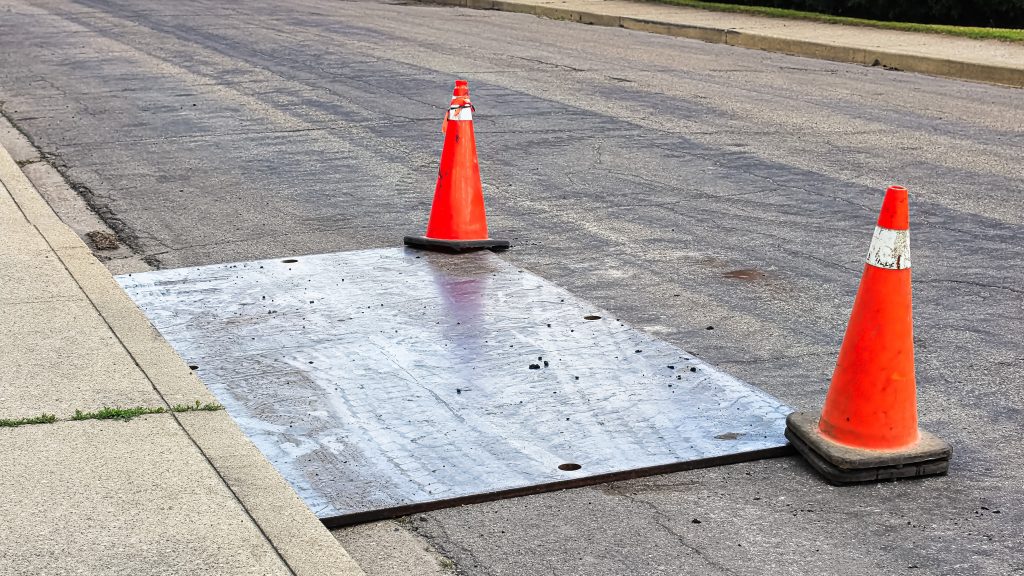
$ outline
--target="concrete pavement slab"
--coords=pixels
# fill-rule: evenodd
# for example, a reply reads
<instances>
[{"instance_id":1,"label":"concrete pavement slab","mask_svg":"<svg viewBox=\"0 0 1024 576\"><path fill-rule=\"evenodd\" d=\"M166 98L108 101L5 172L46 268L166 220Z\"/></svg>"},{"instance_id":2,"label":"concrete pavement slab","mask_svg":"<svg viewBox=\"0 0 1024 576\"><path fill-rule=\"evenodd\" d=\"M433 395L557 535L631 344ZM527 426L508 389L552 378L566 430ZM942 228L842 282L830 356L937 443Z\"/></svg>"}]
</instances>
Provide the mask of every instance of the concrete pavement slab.
<instances>
[{"instance_id":1,"label":"concrete pavement slab","mask_svg":"<svg viewBox=\"0 0 1024 576\"><path fill-rule=\"evenodd\" d=\"M0 374L0 418L26 417L46 413L67 417L77 410L90 411L105 407L164 406L163 401L129 355L121 348L116 337L84 297L76 300L0 304L0 362L5 368Z\"/></svg>"},{"instance_id":2,"label":"concrete pavement slab","mask_svg":"<svg viewBox=\"0 0 1024 576\"><path fill-rule=\"evenodd\" d=\"M368 576L396 576L405 575L428 576L445 576L457 574L454 562L438 553L408 528L415 522L417 517L408 517L400 519L357 525L334 531L334 536L355 556L359 558L361 567L365 570ZM402 554L395 554L400 550Z\"/></svg>"},{"instance_id":3,"label":"concrete pavement slab","mask_svg":"<svg viewBox=\"0 0 1024 576\"><path fill-rule=\"evenodd\" d=\"M339 576L361 574L360 568L307 507L302 502L291 487L245 436L225 411L181 413L177 415L178 420L231 488L235 495L286 559L297 574L331 574ZM382 547L379 553L388 554Z\"/></svg>"},{"instance_id":4,"label":"concrete pavement slab","mask_svg":"<svg viewBox=\"0 0 1024 576\"><path fill-rule=\"evenodd\" d=\"M0 253L5 257L16 253L37 250L50 250L43 238L31 223L26 220L21 210L14 201L6 187L0 181L0 231L3 242L0 242Z\"/></svg>"},{"instance_id":5,"label":"concrete pavement slab","mask_svg":"<svg viewBox=\"0 0 1024 576\"><path fill-rule=\"evenodd\" d=\"M287 575L291 573L272 546L170 414L145 416L129 422L113 421L62 422L0 430L0 461L6 462L0 481L0 570L7 575L113 574L134 576L171 574L218 575Z\"/></svg>"},{"instance_id":6,"label":"concrete pavement slab","mask_svg":"<svg viewBox=\"0 0 1024 576\"><path fill-rule=\"evenodd\" d=\"M20 164L30 162L38 161L41 157L39 151L12 125L5 119L0 119L0 147L5 148L15 161Z\"/></svg>"},{"instance_id":7,"label":"concrete pavement slab","mask_svg":"<svg viewBox=\"0 0 1024 576\"><path fill-rule=\"evenodd\" d=\"M48 248L32 247L37 244L46 245L38 235L23 235L7 234L5 230L0 248L0 256L6 264L0 269L0 304L39 302L59 302L85 299L84 295L74 282L58 257Z\"/></svg>"},{"instance_id":8,"label":"concrete pavement slab","mask_svg":"<svg viewBox=\"0 0 1024 576\"><path fill-rule=\"evenodd\" d=\"M6 150L0 149L0 181L13 201L17 204L17 211L9 204L4 206L5 219L15 219L24 218L43 236L51 249L66 248L76 248L84 246L80 238L58 218L54 212L38 194L34 187L15 161ZM19 229L25 227L23 223L18 225Z\"/></svg>"}]
</instances>

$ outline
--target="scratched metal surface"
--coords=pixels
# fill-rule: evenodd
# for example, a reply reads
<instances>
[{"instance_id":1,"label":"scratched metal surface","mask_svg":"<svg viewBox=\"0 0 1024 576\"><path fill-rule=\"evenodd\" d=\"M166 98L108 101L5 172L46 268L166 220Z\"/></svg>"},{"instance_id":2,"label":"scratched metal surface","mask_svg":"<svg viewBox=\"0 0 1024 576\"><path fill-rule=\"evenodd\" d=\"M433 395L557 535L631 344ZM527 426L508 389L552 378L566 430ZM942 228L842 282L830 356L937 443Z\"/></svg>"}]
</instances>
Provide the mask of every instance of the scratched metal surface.
<instances>
[{"instance_id":1,"label":"scratched metal surface","mask_svg":"<svg viewBox=\"0 0 1024 576\"><path fill-rule=\"evenodd\" d=\"M489 253L452 256L401 249L381 249L140 273L117 278L164 336L197 371L230 414L319 517L324 519L783 446L784 417L791 410L766 394L706 364L682 350L629 327L564 290ZM579 470L558 469L568 463L581 465Z\"/></svg>"}]
</instances>

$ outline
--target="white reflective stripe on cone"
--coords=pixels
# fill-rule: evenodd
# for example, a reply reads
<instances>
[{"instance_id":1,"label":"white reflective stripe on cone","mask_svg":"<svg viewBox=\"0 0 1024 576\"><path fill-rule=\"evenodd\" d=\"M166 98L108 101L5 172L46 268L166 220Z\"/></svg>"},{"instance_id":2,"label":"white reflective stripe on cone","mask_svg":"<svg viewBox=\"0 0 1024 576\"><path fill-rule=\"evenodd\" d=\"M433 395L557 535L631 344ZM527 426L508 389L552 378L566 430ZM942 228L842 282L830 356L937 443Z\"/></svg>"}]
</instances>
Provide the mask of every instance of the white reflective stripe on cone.
<instances>
[{"instance_id":1,"label":"white reflective stripe on cone","mask_svg":"<svg viewBox=\"0 0 1024 576\"><path fill-rule=\"evenodd\" d=\"M459 121L472 120L472 108L468 107L450 107L448 114L448 119Z\"/></svg>"},{"instance_id":2,"label":"white reflective stripe on cone","mask_svg":"<svg viewBox=\"0 0 1024 576\"><path fill-rule=\"evenodd\" d=\"M868 264L881 268L894 270L907 269L911 267L909 230L897 230L884 228L876 226L866 260Z\"/></svg>"}]
</instances>

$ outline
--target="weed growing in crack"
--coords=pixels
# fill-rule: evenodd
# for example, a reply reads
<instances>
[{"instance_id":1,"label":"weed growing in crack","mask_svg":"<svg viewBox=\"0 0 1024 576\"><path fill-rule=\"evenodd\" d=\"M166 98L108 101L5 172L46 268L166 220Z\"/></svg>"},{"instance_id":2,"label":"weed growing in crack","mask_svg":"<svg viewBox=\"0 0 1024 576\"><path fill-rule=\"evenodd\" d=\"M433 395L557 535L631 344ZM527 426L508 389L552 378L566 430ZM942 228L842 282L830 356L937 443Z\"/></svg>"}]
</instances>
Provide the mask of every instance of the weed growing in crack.
<instances>
[{"instance_id":1,"label":"weed growing in crack","mask_svg":"<svg viewBox=\"0 0 1024 576\"><path fill-rule=\"evenodd\" d=\"M13 419L0 419L0 427L16 427L24 425L45 424L49 424L55 422L57 419L55 415L44 413L38 416Z\"/></svg>"},{"instance_id":2,"label":"weed growing in crack","mask_svg":"<svg viewBox=\"0 0 1024 576\"><path fill-rule=\"evenodd\" d=\"M194 404L177 404L172 407L172 411L177 413L199 411L216 411L223 410L224 406L217 403L211 403L201 404L199 400L196 400Z\"/></svg>"},{"instance_id":3,"label":"weed growing in crack","mask_svg":"<svg viewBox=\"0 0 1024 576\"><path fill-rule=\"evenodd\" d=\"M170 412L178 413L200 411L216 411L223 410L224 406L216 402L204 403L196 400L194 404L176 404L169 410L163 407L152 407L140 406L129 408L104 407L96 411L88 412L77 409L69 420L73 421L94 420L117 420L128 421L139 416L150 414L160 414ZM0 427L16 427L25 425L44 424L51 424L59 421L55 415L44 413L38 416L13 419L0 419Z\"/></svg>"},{"instance_id":4,"label":"weed growing in crack","mask_svg":"<svg viewBox=\"0 0 1024 576\"><path fill-rule=\"evenodd\" d=\"M162 407L148 407L141 406L132 408L118 408L104 407L97 411L93 412L84 412L80 410L76 410L70 420L77 421L93 419L100 420L104 420L117 419L127 421L139 416L147 414L157 414L166 412L166 409Z\"/></svg>"}]
</instances>

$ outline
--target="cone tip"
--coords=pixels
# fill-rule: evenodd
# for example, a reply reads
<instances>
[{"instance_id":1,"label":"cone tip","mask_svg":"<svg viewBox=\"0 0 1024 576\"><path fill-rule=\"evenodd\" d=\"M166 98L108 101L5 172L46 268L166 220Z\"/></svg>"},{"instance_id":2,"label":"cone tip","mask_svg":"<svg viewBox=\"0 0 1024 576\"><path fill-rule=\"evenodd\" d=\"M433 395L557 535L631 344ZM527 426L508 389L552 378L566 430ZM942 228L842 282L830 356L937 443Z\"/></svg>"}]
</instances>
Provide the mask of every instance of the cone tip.
<instances>
[{"instance_id":1,"label":"cone tip","mask_svg":"<svg viewBox=\"0 0 1024 576\"><path fill-rule=\"evenodd\" d=\"M468 85L468 81L459 79L455 81L455 87L453 91L453 96L468 96L469 92Z\"/></svg>"},{"instance_id":2,"label":"cone tip","mask_svg":"<svg viewBox=\"0 0 1024 576\"><path fill-rule=\"evenodd\" d=\"M888 187L878 220L878 226L883 228L901 230L905 230L909 229L909 209L908 192L906 188L896 185Z\"/></svg>"}]
</instances>

